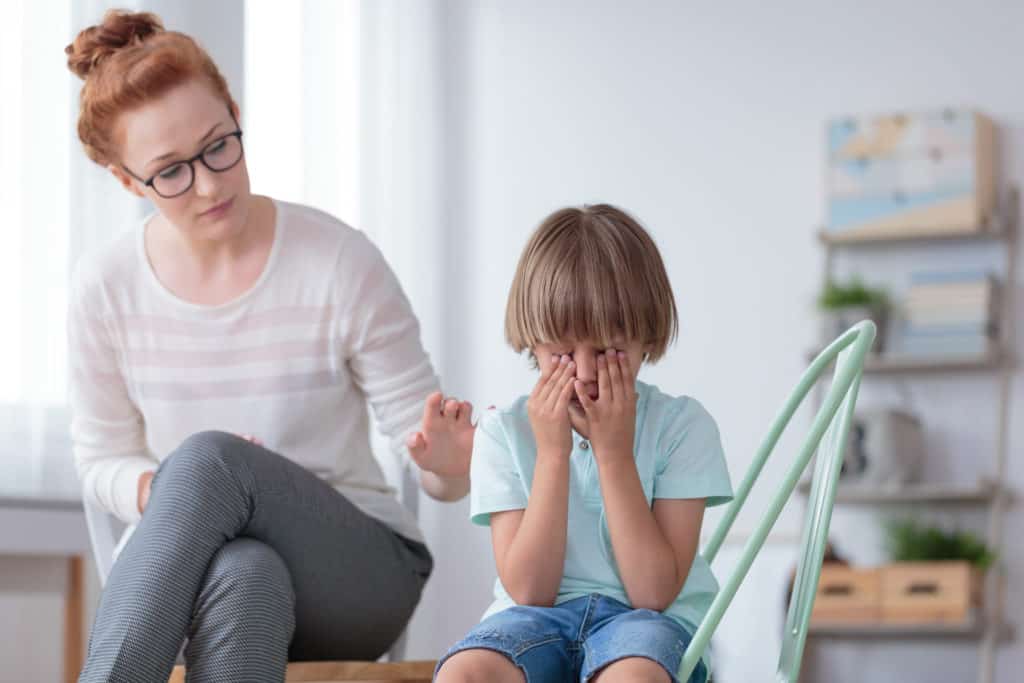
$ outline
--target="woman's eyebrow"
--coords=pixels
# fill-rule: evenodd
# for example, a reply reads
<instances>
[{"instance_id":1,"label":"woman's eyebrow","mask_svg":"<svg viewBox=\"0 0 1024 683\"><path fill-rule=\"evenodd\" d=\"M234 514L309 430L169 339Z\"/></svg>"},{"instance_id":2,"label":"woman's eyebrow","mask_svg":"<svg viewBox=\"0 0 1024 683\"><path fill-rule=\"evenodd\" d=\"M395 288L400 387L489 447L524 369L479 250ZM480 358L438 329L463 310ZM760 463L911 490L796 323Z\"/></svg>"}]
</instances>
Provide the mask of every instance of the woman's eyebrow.
<instances>
[{"instance_id":1,"label":"woman's eyebrow","mask_svg":"<svg viewBox=\"0 0 1024 683\"><path fill-rule=\"evenodd\" d=\"M150 162L147 163L147 167L157 162L162 161L176 156L180 156L182 155L175 151L171 151L153 158ZM211 127L207 132L199 141L198 146L200 146L211 137L216 130L224 123L222 122L218 122Z\"/></svg>"}]
</instances>

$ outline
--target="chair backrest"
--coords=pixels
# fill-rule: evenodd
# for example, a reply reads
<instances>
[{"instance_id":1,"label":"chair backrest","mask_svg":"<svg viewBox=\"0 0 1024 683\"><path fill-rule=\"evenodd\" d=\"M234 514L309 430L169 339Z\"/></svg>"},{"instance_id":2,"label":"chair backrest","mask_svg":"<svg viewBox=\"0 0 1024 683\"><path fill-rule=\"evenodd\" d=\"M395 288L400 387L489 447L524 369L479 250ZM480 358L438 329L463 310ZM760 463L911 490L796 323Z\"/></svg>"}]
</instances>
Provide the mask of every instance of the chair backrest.
<instances>
[{"instance_id":1,"label":"chair backrest","mask_svg":"<svg viewBox=\"0 0 1024 683\"><path fill-rule=\"evenodd\" d=\"M119 538L124 526L113 516L89 500L84 500L83 505L91 546L101 585L105 585L114 561L114 552Z\"/></svg>"},{"instance_id":2,"label":"chair backrest","mask_svg":"<svg viewBox=\"0 0 1024 683\"><path fill-rule=\"evenodd\" d=\"M721 587L683 657L678 678L685 682L699 662L714 632L812 457L818 452L807 507L795 582L789 608L775 680L780 683L794 683L798 678L809 621L820 573L842 459L865 360L876 334L875 324L862 320L832 342L810 365L776 417L725 514L703 551L706 561L712 562L776 444L797 409L828 366L835 362L836 367L831 384L794 461L761 520L747 542L735 569Z\"/></svg>"}]
</instances>

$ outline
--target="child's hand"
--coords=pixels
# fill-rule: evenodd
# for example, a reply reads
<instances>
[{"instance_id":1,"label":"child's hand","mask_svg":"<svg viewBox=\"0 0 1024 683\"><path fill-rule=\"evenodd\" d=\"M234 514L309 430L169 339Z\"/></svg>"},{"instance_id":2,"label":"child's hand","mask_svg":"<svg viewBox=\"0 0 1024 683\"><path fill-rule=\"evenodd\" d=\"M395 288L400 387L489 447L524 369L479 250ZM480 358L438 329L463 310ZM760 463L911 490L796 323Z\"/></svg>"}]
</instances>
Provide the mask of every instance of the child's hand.
<instances>
[{"instance_id":1,"label":"child's hand","mask_svg":"<svg viewBox=\"0 0 1024 683\"><path fill-rule=\"evenodd\" d=\"M569 404L573 391L575 372L575 363L570 360L568 355L563 355L557 364L553 363L542 373L527 402L527 411L537 445L538 454L560 454L567 458L572 450L572 440L569 413Z\"/></svg>"},{"instance_id":2,"label":"child's hand","mask_svg":"<svg viewBox=\"0 0 1024 683\"><path fill-rule=\"evenodd\" d=\"M472 406L469 402L460 402L453 398L444 401L441 392L435 392L426 398L421 430L408 438L407 443L411 457L421 468L446 478L468 477L473 442L474 428L471 422Z\"/></svg>"},{"instance_id":3,"label":"child's hand","mask_svg":"<svg viewBox=\"0 0 1024 683\"><path fill-rule=\"evenodd\" d=\"M602 460L617 458L627 458L632 462L633 456L637 398L634 372L625 353L613 349L598 355L597 362L598 386L598 400L591 399L581 381L575 381L576 394L587 417L589 434L595 458Z\"/></svg>"}]
</instances>

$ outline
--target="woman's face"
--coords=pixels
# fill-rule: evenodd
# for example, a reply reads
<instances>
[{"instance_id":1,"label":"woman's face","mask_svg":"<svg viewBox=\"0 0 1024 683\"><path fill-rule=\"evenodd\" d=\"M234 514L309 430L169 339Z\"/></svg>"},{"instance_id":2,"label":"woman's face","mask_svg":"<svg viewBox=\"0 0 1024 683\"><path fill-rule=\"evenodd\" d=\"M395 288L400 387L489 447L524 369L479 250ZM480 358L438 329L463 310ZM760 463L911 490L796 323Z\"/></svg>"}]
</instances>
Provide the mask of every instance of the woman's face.
<instances>
[{"instance_id":1,"label":"woman's face","mask_svg":"<svg viewBox=\"0 0 1024 683\"><path fill-rule=\"evenodd\" d=\"M194 178L188 190L174 197L162 197L153 187L144 185L146 181L162 173L164 177L156 182L163 192L189 173L187 167L173 166L203 152L218 166L217 158L240 140L224 137L224 145L215 144L217 140L239 129L237 106L228 107L202 80L193 79L171 90L161 97L118 117L115 139L119 145L120 161L108 167L124 186L138 196L150 199L165 218L191 240L218 241L237 235L245 228L248 216L250 195L249 180L244 156L227 170L215 172L198 159L192 162Z\"/></svg>"}]
</instances>

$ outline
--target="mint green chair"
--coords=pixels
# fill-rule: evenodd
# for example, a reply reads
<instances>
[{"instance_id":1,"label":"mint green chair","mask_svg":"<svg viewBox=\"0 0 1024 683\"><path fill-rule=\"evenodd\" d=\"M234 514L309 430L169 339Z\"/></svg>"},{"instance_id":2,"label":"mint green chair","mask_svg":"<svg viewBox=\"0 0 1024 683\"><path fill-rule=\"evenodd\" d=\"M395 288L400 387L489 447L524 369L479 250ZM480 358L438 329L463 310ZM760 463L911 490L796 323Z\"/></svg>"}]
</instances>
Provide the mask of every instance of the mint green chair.
<instances>
[{"instance_id":1,"label":"mint green chair","mask_svg":"<svg viewBox=\"0 0 1024 683\"><path fill-rule=\"evenodd\" d=\"M798 677L811 613L818 583L843 455L866 356L876 335L875 325L868 320L853 326L822 351L807 369L774 421L725 514L703 551L706 561L712 562L779 438L799 406L827 368L834 362L836 366L832 382L795 459L766 512L744 548L737 566L722 586L684 655L678 676L679 680L686 681L696 667L723 615L812 457L818 452L809 496L793 593L788 611L781 652L775 679L776 683L795 683Z\"/></svg>"}]
</instances>

